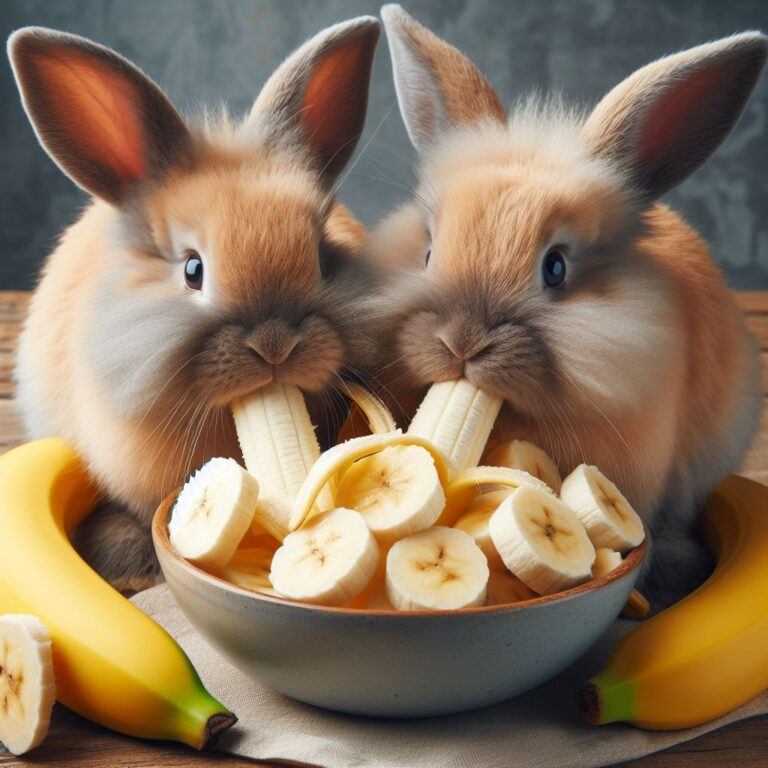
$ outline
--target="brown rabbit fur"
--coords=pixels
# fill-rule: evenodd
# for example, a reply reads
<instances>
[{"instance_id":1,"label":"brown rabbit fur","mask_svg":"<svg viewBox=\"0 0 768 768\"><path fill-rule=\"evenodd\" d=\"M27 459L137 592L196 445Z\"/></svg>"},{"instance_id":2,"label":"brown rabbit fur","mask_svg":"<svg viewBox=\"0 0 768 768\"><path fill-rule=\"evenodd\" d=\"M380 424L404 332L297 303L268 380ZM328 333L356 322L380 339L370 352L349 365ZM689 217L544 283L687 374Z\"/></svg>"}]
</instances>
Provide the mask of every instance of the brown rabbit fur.
<instances>
[{"instance_id":1,"label":"brown rabbit fur","mask_svg":"<svg viewBox=\"0 0 768 768\"><path fill-rule=\"evenodd\" d=\"M648 587L660 602L669 602L706 574L707 557L689 541L696 507L723 476L738 469L756 425L761 405L758 358L740 313L702 239L676 214L655 200L701 164L733 127L764 67L767 40L756 32L740 35L655 62L621 83L586 117L555 102L525 101L508 117L487 80L460 52L435 36L395 5L382 11L391 51L400 107L421 161L416 199L390 215L373 236L369 257L386 275L397 359L389 378L411 413L428 383L463 376L506 401L491 439L523 438L543 447L566 474L582 461L598 466L617 483L655 532L655 561ZM545 256L555 251L562 260L565 280L552 286L545 282Z\"/></svg>"},{"instance_id":2,"label":"brown rabbit fur","mask_svg":"<svg viewBox=\"0 0 768 768\"><path fill-rule=\"evenodd\" d=\"M121 589L142 589L158 577L147 525L158 502L210 456L241 457L227 403L273 380L297 385L309 393L313 412L325 414L325 435L337 429L330 389L342 374L356 376L371 366L370 339L359 317L372 288L358 254L366 239L365 231L334 198L336 179L352 153L364 123L372 58L379 32L377 20L363 17L326 29L288 58L270 79L244 122L232 126L225 117L189 128L156 85L117 54L80 38L42 29L22 29L10 39L9 51L25 106L42 144L67 174L96 197L48 258L20 340L17 366L18 398L30 438L59 434L78 449L111 501L77 532L76 541L90 563ZM196 258L202 261L200 285L187 273Z\"/></svg>"}]
</instances>

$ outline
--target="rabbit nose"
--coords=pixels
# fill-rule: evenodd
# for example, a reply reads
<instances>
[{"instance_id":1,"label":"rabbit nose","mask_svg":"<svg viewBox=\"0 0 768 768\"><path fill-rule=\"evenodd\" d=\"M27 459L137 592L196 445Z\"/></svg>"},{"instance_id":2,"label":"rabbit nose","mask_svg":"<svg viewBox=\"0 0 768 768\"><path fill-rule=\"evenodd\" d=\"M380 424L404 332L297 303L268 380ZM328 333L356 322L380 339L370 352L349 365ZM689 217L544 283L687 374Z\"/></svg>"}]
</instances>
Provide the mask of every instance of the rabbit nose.
<instances>
[{"instance_id":1,"label":"rabbit nose","mask_svg":"<svg viewBox=\"0 0 768 768\"><path fill-rule=\"evenodd\" d=\"M466 338L461 335L456 335L442 332L437 334L438 340L458 359L464 361L470 360L478 355L489 346L489 342L484 339L474 339Z\"/></svg>"},{"instance_id":2,"label":"rabbit nose","mask_svg":"<svg viewBox=\"0 0 768 768\"><path fill-rule=\"evenodd\" d=\"M252 331L246 339L246 345L269 365L279 365L286 361L298 343L299 337L295 330L285 323L280 321L267 321Z\"/></svg>"}]
</instances>

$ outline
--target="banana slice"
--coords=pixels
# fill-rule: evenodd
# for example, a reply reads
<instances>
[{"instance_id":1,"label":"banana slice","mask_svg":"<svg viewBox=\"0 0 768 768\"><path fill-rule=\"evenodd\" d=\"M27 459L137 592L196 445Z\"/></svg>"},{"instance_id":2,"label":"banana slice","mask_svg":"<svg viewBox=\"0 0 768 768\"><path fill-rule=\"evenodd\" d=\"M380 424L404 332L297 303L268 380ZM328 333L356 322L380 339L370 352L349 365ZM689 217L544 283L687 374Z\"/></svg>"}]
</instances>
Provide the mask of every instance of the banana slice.
<instances>
[{"instance_id":1,"label":"banana slice","mask_svg":"<svg viewBox=\"0 0 768 768\"><path fill-rule=\"evenodd\" d=\"M387 557L386 568L386 593L391 604L400 611L419 610L449 610L481 605L485 602L489 570L485 556L469 535L459 530L443 527L433 527L402 539L393 545Z\"/></svg>"},{"instance_id":2,"label":"banana slice","mask_svg":"<svg viewBox=\"0 0 768 768\"><path fill-rule=\"evenodd\" d=\"M620 553L608 548L600 547L595 549L595 559L592 568L592 577L597 578L605 575L620 565L624 561Z\"/></svg>"},{"instance_id":3,"label":"banana slice","mask_svg":"<svg viewBox=\"0 0 768 768\"><path fill-rule=\"evenodd\" d=\"M320 458L312 467L294 502L290 520L290 530L295 530L305 523L312 512L320 495L332 480L343 475L352 464L361 459L379 452L390 446L403 445L415 445L424 448L431 454L441 485L446 486L451 473L451 466L444 454L428 440L414 435L404 435L399 430L392 433L368 435L354 438L333 447L323 453Z\"/></svg>"},{"instance_id":4,"label":"banana slice","mask_svg":"<svg viewBox=\"0 0 768 768\"><path fill-rule=\"evenodd\" d=\"M169 525L170 540L177 552L188 560L208 569L221 567L230 560L252 523L259 492L259 485L255 478L231 459L215 458L210 460L188 480L176 500Z\"/></svg>"},{"instance_id":5,"label":"banana slice","mask_svg":"<svg viewBox=\"0 0 768 768\"><path fill-rule=\"evenodd\" d=\"M563 481L559 497L573 509L586 530L595 547L604 547L620 551L632 548L640 544L646 538L642 521L616 486L595 467L583 464L572 471Z\"/></svg>"},{"instance_id":6,"label":"banana slice","mask_svg":"<svg viewBox=\"0 0 768 768\"><path fill-rule=\"evenodd\" d=\"M258 480L261 491L254 517L254 523L282 542L289 531L289 519L293 501L309 471L320 455L320 447L301 391L295 386L274 383L261 388L246 398L240 398L233 402L231 408L246 469ZM330 497L321 501L330 506Z\"/></svg>"},{"instance_id":7,"label":"banana slice","mask_svg":"<svg viewBox=\"0 0 768 768\"><path fill-rule=\"evenodd\" d=\"M467 510L468 506L476 496L486 490L502 490L507 487L511 492L519 487L526 486L534 487L554 496L552 489L544 482L522 470L499 467L491 467L481 466L467 469L452 480L446 489L446 506L437 524L444 525L453 525L460 516Z\"/></svg>"},{"instance_id":8,"label":"banana slice","mask_svg":"<svg viewBox=\"0 0 768 768\"><path fill-rule=\"evenodd\" d=\"M431 440L450 460L457 473L478 464L502 404L501 398L486 394L464 378L455 381L439 382L432 385L418 409L408 430L408 434L420 436Z\"/></svg>"},{"instance_id":9,"label":"banana slice","mask_svg":"<svg viewBox=\"0 0 768 768\"><path fill-rule=\"evenodd\" d=\"M572 510L560 500L539 489L525 486L519 488L501 504L488 522L492 540L507 568L530 588L539 594L548 594L568 588L591 578L591 568L595 558L595 550L585 530Z\"/></svg>"},{"instance_id":10,"label":"banana slice","mask_svg":"<svg viewBox=\"0 0 768 768\"><path fill-rule=\"evenodd\" d=\"M466 511L456 522L453 527L470 535L486 556L491 569L505 567L491 539L488 524L490 518L502 502L512 493L510 489L501 491L492 491L478 495L469 504Z\"/></svg>"},{"instance_id":11,"label":"banana slice","mask_svg":"<svg viewBox=\"0 0 768 768\"><path fill-rule=\"evenodd\" d=\"M430 452L418 446L393 446L356 461L343 475L336 496L336 503L340 506L354 509L360 513L377 539L386 542L393 541L433 525L445 507L445 495Z\"/></svg>"},{"instance_id":12,"label":"banana slice","mask_svg":"<svg viewBox=\"0 0 768 768\"><path fill-rule=\"evenodd\" d=\"M531 590L518 578L505 569L491 567L486 593L485 605L503 605L520 602L538 597L536 593Z\"/></svg>"},{"instance_id":13,"label":"banana slice","mask_svg":"<svg viewBox=\"0 0 768 768\"><path fill-rule=\"evenodd\" d=\"M527 441L511 440L502 443L489 452L484 458L484 464L523 470L543 481L557 493L559 493L562 481L558 469L549 455L537 446Z\"/></svg>"},{"instance_id":14,"label":"banana slice","mask_svg":"<svg viewBox=\"0 0 768 768\"><path fill-rule=\"evenodd\" d=\"M379 549L376 541L361 515L352 509L337 508L316 516L302 529L288 535L273 557L270 578L271 584L280 595L295 600L323 605L342 605L348 602L365 588L377 570L379 559Z\"/></svg>"},{"instance_id":15,"label":"banana slice","mask_svg":"<svg viewBox=\"0 0 768 768\"><path fill-rule=\"evenodd\" d=\"M35 616L6 614L0 617L0 741L13 754L22 755L40 744L48 732L50 717L56 694L50 637L46 628Z\"/></svg>"},{"instance_id":16,"label":"banana slice","mask_svg":"<svg viewBox=\"0 0 768 768\"><path fill-rule=\"evenodd\" d=\"M259 547L239 549L228 563L220 569L219 575L227 581L246 589L273 596L278 596L269 579L273 554L272 550Z\"/></svg>"}]
</instances>

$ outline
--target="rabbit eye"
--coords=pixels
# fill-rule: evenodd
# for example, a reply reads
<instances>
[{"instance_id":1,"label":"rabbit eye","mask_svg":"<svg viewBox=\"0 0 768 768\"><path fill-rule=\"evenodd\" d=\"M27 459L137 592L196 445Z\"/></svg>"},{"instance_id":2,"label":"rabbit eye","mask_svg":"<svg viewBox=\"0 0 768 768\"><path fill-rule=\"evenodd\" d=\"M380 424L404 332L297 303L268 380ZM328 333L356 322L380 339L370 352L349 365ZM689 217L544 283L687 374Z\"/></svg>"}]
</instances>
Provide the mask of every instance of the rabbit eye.
<instances>
[{"instance_id":1,"label":"rabbit eye","mask_svg":"<svg viewBox=\"0 0 768 768\"><path fill-rule=\"evenodd\" d=\"M431 244L427 246L425 253L425 267L428 266L430 260L432 248Z\"/></svg>"},{"instance_id":2,"label":"rabbit eye","mask_svg":"<svg viewBox=\"0 0 768 768\"><path fill-rule=\"evenodd\" d=\"M190 289L199 290L202 288L203 278L203 262L199 255L195 251L189 250L187 253L187 259L185 265L185 278L186 284Z\"/></svg>"},{"instance_id":3,"label":"rabbit eye","mask_svg":"<svg viewBox=\"0 0 768 768\"><path fill-rule=\"evenodd\" d=\"M556 287L562 284L566 275L566 265L565 258L559 250L555 249L551 249L547 253L544 258L542 266L543 276L545 284L549 287Z\"/></svg>"}]
</instances>

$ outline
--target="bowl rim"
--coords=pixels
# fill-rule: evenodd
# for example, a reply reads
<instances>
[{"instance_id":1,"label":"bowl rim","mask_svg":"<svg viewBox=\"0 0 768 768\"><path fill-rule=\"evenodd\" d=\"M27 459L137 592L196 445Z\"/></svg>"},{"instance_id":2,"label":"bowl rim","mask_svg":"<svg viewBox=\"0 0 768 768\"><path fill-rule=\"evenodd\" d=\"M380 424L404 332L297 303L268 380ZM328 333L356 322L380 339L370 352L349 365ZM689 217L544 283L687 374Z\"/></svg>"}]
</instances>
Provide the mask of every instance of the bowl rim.
<instances>
[{"instance_id":1,"label":"bowl rim","mask_svg":"<svg viewBox=\"0 0 768 768\"><path fill-rule=\"evenodd\" d=\"M202 581L231 593L271 605L303 611L362 617L395 617L403 619L410 617L438 617L484 615L503 612L511 612L570 600L601 589L638 569L643 563L650 544L650 533L644 521L645 538L638 546L632 549L620 565L604 575L563 591L513 603L445 610L399 611L395 609L367 609L317 605L275 597L235 585L198 567L181 556L171 545L168 530L168 519L173 504L182 488L176 488L158 506L152 521L152 538L156 550L177 563L197 580Z\"/></svg>"}]
</instances>

